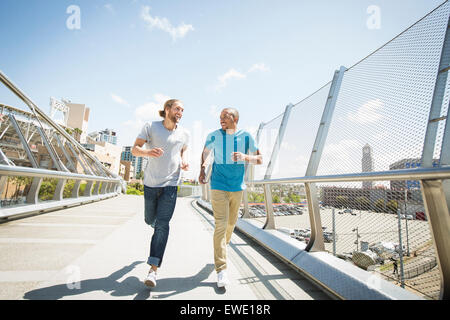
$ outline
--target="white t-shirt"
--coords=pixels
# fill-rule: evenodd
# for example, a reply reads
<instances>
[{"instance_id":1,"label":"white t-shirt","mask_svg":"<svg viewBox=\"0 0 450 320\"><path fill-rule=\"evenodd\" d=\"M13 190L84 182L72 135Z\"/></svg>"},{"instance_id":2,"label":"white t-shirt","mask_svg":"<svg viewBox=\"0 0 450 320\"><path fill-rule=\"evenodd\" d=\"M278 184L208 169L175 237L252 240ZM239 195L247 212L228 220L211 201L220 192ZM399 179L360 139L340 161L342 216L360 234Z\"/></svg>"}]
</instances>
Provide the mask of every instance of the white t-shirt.
<instances>
[{"instance_id":1,"label":"white t-shirt","mask_svg":"<svg viewBox=\"0 0 450 320\"><path fill-rule=\"evenodd\" d=\"M147 148L151 149L156 148L162 148L164 152L162 156L158 158L150 157L146 168L144 172L144 185L150 187L157 187L176 186L180 183L181 177L181 170L180 166L181 160L181 151L183 147L188 145L189 139L189 134L185 129L179 126L172 131L165 128L162 121L155 121L150 123L146 123L137 138L146 140Z\"/></svg>"}]
</instances>

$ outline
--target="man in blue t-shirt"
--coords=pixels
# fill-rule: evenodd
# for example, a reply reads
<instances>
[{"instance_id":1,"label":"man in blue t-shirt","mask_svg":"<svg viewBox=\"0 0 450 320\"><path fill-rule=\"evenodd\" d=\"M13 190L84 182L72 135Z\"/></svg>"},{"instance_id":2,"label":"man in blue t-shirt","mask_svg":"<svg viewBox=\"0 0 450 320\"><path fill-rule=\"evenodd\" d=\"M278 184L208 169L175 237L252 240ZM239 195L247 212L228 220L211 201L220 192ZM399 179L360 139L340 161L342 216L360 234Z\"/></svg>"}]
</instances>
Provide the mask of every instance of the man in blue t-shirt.
<instances>
[{"instance_id":1,"label":"man in blue t-shirt","mask_svg":"<svg viewBox=\"0 0 450 320\"><path fill-rule=\"evenodd\" d=\"M255 164L262 164L262 156L252 136L246 131L237 129L237 124L239 120L239 114L237 110L233 108L226 108L221 112L220 119L221 129L214 131L208 135L202 155L199 182L203 184L207 183L205 171L205 161L212 151L214 158L211 177L211 200L215 221L214 240L214 254L215 268L218 279L217 283L219 287L223 287L228 284L228 279L226 271L226 249L237 221L239 208L242 200L243 191L246 187L244 180L245 171L248 163Z\"/></svg>"}]
</instances>

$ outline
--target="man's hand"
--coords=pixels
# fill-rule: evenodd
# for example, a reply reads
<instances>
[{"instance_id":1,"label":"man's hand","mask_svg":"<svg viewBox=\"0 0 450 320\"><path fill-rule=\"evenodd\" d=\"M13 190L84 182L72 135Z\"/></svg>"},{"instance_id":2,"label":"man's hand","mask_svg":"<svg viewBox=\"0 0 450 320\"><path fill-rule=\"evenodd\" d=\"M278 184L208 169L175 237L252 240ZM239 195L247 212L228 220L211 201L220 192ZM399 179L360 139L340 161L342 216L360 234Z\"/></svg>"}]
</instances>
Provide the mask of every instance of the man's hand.
<instances>
[{"instance_id":1,"label":"man's hand","mask_svg":"<svg viewBox=\"0 0 450 320\"><path fill-rule=\"evenodd\" d=\"M157 158L163 155L164 154L164 150L160 148L154 148L149 150L148 151L148 156L152 157Z\"/></svg>"},{"instance_id":2,"label":"man's hand","mask_svg":"<svg viewBox=\"0 0 450 320\"><path fill-rule=\"evenodd\" d=\"M182 170L187 171L189 170L189 164L186 162L182 160L181 164L180 166Z\"/></svg>"},{"instance_id":3,"label":"man's hand","mask_svg":"<svg viewBox=\"0 0 450 320\"><path fill-rule=\"evenodd\" d=\"M199 179L198 179L200 184L204 184L208 183L206 181L206 176L204 167L202 167L200 171Z\"/></svg>"},{"instance_id":4,"label":"man's hand","mask_svg":"<svg viewBox=\"0 0 450 320\"><path fill-rule=\"evenodd\" d=\"M247 155L244 154L239 152L233 152L231 157L232 159L232 161L247 161L248 158Z\"/></svg>"}]
</instances>

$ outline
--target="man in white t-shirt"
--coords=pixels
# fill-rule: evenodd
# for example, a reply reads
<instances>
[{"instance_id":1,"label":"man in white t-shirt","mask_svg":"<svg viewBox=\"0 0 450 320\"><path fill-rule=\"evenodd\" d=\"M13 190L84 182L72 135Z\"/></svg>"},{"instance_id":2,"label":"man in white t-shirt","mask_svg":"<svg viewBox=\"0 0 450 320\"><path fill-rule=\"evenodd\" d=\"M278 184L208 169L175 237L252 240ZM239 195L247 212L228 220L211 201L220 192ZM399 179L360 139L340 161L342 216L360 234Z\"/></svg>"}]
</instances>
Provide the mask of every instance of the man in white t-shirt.
<instances>
[{"instance_id":1,"label":"man in white t-shirt","mask_svg":"<svg viewBox=\"0 0 450 320\"><path fill-rule=\"evenodd\" d=\"M147 262L151 267L147 277L144 282L148 287L156 287L156 271L161 265L169 234L169 224L175 208L177 196L177 187L181 179L181 170L187 171L189 166L186 160L186 153L189 137L188 132L177 124L182 117L184 110L182 102L175 99L167 101L164 106L164 110L160 111L160 115L165 120L146 123L136 140L131 153L137 157L149 157L149 161L144 173L145 222L154 228L154 233L151 240L149 256ZM149 148L143 148L145 143Z\"/></svg>"}]
</instances>

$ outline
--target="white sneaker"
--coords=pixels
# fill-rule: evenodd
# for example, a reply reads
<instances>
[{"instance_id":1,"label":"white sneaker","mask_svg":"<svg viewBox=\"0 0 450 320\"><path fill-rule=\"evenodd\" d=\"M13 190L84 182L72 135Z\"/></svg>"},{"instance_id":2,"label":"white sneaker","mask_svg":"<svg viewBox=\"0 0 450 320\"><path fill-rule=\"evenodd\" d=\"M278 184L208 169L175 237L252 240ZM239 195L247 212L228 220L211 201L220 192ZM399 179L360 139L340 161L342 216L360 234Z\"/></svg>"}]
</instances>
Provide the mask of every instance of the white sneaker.
<instances>
[{"instance_id":1,"label":"white sneaker","mask_svg":"<svg viewBox=\"0 0 450 320\"><path fill-rule=\"evenodd\" d=\"M217 274L217 286L219 287L223 287L229 284L229 282L226 270L223 270L218 273Z\"/></svg>"},{"instance_id":2,"label":"white sneaker","mask_svg":"<svg viewBox=\"0 0 450 320\"><path fill-rule=\"evenodd\" d=\"M155 287L156 285L156 272L152 270L152 271L149 272L144 282L144 284L148 287Z\"/></svg>"}]
</instances>

